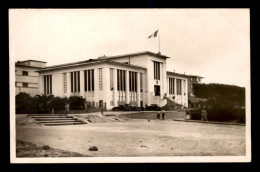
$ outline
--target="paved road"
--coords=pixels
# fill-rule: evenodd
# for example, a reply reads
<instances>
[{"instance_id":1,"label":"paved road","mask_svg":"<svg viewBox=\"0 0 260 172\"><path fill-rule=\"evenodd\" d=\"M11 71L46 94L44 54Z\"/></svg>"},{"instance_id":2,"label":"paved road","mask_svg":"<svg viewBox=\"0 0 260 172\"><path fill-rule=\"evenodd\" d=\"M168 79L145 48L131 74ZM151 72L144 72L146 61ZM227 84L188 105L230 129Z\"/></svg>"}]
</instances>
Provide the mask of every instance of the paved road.
<instances>
[{"instance_id":1,"label":"paved road","mask_svg":"<svg viewBox=\"0 0 260 172\"><path fill-rule=\"evenodd\" d=\"M16 131L17 133L17 139L32 142L40 146L43 145L48 145L54 148L76 152L91 156L177 156L216 155L220 156L231 155L245 155L245 126L219 125L215 124L189 123L166 120L167 121L152 120L149 122L146 120L131 120L126 122L99 123L74 126L42 126L38 127L32 126L18 126ZM94 152L87 150L91 146L97 146L100 151Z\"/></svg>"}]
</instances>

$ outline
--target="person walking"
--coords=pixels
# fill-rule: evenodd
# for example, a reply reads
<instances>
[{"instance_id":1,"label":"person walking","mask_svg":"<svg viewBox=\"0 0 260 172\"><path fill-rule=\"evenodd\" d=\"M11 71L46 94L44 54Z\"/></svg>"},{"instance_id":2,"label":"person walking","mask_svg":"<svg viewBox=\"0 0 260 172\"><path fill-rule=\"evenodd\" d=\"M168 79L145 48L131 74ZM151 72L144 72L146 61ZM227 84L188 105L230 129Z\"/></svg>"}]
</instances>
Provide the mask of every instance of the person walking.
<instances>
[{"instance_id":1,"label":"person walking","mask_svg":"<svg viewBox=\"0 0 260 172\"><path fill-rule=\"evenodd\" d=\"M160 119L160 113L161 112L157 111L157 119Z\"/></svg>"},{"instance_id":2,"label":"person walking","mask_svg":"<svg viewBox=\"0 0 260 172\"><path fill-rule=\"evenodd\" d=\"M202 121L204 121L208 122L207 117L207 111L205 109L205 105L204 108L202 110L201 115Z\"/></svg>"},{"instance_id":3,"label":"person walking","mask_svg":"<svg viewBox=\"0 0 260 172\"><path fill-rule=\"evenodd\" d=\"M165 113L163 109L162 112L162 120L166 119L163 117L165 117Z\"/></svg>"},{"instance_id":4,"label":"person walking","mask_svg":"<svg viewBox=\"0 0 260 172\"><path fill-rule=\"evenodd\" d=\"M191 111L190 113L189 109L187 109L185 110L186 114L186 120L190 120L191 118Z\"/></svg>"}]
</instances>

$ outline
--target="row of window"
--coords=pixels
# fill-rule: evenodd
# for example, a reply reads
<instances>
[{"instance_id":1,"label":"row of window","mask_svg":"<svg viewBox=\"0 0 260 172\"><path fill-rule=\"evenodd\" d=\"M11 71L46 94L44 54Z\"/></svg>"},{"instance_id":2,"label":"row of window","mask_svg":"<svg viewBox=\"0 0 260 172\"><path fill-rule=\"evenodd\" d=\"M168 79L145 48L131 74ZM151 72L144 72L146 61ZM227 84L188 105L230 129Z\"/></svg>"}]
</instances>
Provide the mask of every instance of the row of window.
<instances>
[{"instance_id":1,"label":"row of window","mask_svg":"<svg viewBox=\"0 0 260 172\"><path fill-rule=\"evenodd\" d=\"M24 87L28 87L28 83L23 83L25 82L18 84L16 81L16 86L19 87L20 86ZM20 85L21 84L23 85Z\"/></svg>"},{"instance_id":2,"label":"row of window","mask_svg":"<svg viewBox=\"0 0 260 172\"><path fill-rule=\"evenodd\" d=\"M71 78L71 92L80 92L80 72L78 71L74 71L76 72L70 72Z\"/></svg>"},{"instance_id":3,"label":"row of window","mask_svg":"<svg viewBox=\"0 0 260 172\"><path fill-rule=\"evenodd\" d=\"M174 80L176 79L172 78L169 78L169 94L174 94L174 88L175 84L174 86Z\"/></svg>"},{"instance_id":4,"label":"row of window","mask_svg":"<svg viewBox=\"0 0 260 172\"><path fill-rule=\"evenodd\" d=\"M94 91L94 84L95 80L94 75L94 69L90 69L92 70L84 70L84 85L85 91ZM70 78L71 92L80 92L80 71L73 71L75 72L70 72ZM126 71L117 69L117 90L120 91L125 91L126 89ZM129 91L137 92L137 72L135 72L129 71ZM52 75L44 75L44 94L52 94ZM110 69L110 90L114 90L114 69ZM99 90L103 90L103 80L102 69L99 69ZM67 93L67 73L63 73L63 85L64 93ZM143 92L143 76L144 75L140 74L140 91Z\"/></svg>"},{"instance_id":5,"label":"row of window","mask_svg":"<svg viewBox=\"0 0 260 172\"><path fill-rule=\"evenodd\" d=\"M85 91L94 91L94 69L89 69L91 70L84 70L84 78L85 82L84 83Z\"/></svg>"},{"instance_id":6,"label":"row of window","mask_svg":"<svg viewBox=\"0 0 260 172\"><path fill-rule=\"evenodd\" d=\"M52 75L44 75L44 94L48 94L46 95L52 94Z\"/></svg>"},{"instance_id":7,"label":"row of window","mask_svg":"<svg viewBox=\"0 0 260 172\"><path fill-rule=\"evenodd\" d=\"M121 70L117 69L117 90L120 91L125 91L126 89L126 71L125 70Z\"/></svg>"},{"instance_id":8,"label":"row of window","mask_svg":"<svg viewBox=\"0 0 260 172\"><path fill-rule=\"evenodd\" d=\"M137 90L137 72L135 72L129 71L129 91L131 91L136 92Z\"/></svg>"},{"instance_id":9,"label":"row of window","mask_svg":"<svg viewBox=\"0 0 260 172\"><path fill-rule=\"evenodd\" d=\"M159 80L160 80L160 64L162 63L154 61L154 79Z\"/></svg>"},{"instance_id":10,"label":"row of window","mask_svg":"<svg viewBox=\"0 0 260 172\"><path fill-rule=\"evenodd\" d=\"M28 71L22 71L22 75L24 76L28 76ZM15 70L15 73L17 73L17 70Z\"/></svg>"},{"instance_id":11,"label":"row of window","mask_svg":"<svg viewBox=\"0 0 260 172\"><path fill-rule=\"evenodd\" d=\"M175 94L174 90L175 84L175 78L169 78L169 94ZM181 95L182 94L182 80L180 79L176 79L177 94L177 95ZM183 83L184 85L184 89L186 85L185 86L186 82Z\"/></svg>"}]
</instances>

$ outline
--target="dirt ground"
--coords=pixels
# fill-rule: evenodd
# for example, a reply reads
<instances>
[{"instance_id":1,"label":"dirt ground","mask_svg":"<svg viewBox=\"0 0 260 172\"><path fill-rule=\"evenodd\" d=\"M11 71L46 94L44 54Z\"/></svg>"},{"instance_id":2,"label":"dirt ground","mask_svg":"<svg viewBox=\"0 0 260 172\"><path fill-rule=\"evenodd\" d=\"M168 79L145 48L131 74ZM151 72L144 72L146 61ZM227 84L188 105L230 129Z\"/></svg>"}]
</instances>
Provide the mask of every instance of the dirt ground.
<instances>
[{"instance_id":1,"label":"dirt ground","mask_svg":"<svg viewBox=\"0 0 260 172\"><path fill-rule=\"evenodd\" d=\"M175 121L171 120L149 120L144 119L114 120L109 119L105 122L102 120L82 125L66 126L50 126L38 125L34 123L30 124L30 120L26 115L20 116L17 115L16 130L16 137L20 140L34 143L38 146L48 145L53 148L68 151L90 156L103 157L155 156L214 156L242 156L246 154L245 137L245 126L211 124ZM98 147L98 151L89 151L89 146L94 146ZM24 121L22 126L19 121Z\"/></svg>"},{"instance_id":2,"label":"dirt ground","mask_svg":"<svg viewBox=\"0 0 260 172\"><path fill-rule=\"evenodd\" d=\"M77 153L66 151L58 149L54 149L50 147L47 145L41 146L37 146L37 145L30 142L23 141L19 140L16 140L16 146L17 144L16 151L17 157L86 157L86 155L84 155Z\"/></svg>"}]
</instances>

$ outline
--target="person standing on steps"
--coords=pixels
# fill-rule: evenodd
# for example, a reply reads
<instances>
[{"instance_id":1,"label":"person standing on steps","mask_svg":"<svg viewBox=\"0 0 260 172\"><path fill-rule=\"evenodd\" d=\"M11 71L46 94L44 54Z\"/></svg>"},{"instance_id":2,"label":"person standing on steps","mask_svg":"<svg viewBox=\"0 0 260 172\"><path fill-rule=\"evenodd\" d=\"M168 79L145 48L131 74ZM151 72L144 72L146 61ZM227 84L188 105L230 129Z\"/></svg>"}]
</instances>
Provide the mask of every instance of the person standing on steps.
<instances>
[{"instance_id":1,"label":"person standing on steps","mask_svg":"<svg viewBox=\"0 0 260 172\"><path fill-rule=\"evenodd\" d=\"M165 113L163 109L162 112L162 120L166 119L163 117L165 117Z\"/></svg>"}]
</instances>

